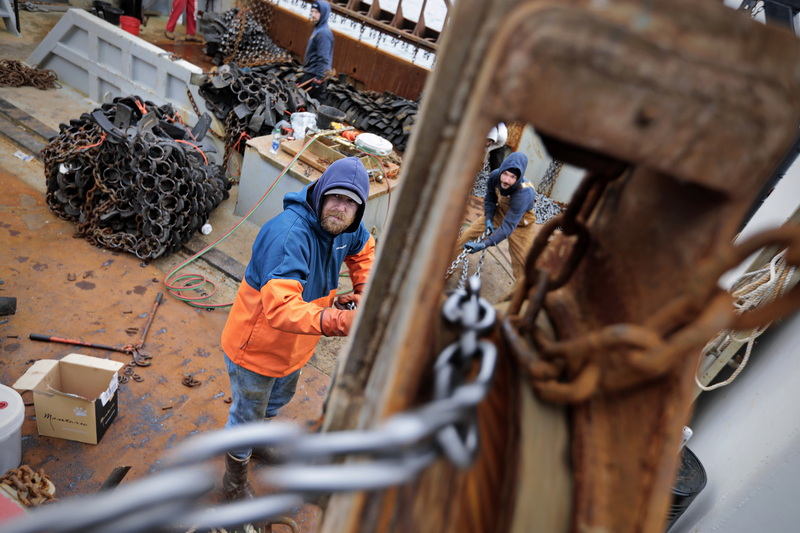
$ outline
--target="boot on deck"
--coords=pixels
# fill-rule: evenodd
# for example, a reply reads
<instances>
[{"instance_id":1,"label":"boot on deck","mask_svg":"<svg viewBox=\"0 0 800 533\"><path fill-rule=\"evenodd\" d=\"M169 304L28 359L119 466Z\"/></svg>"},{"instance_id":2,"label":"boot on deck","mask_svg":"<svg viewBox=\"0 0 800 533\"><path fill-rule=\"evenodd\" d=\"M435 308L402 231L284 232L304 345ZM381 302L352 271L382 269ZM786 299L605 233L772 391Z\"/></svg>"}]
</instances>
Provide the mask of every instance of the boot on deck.
<instances>
[{"instance_id":1,"label":"boot on deck","mask_svg":"<svg viewBox=\"0 0 800 533\"><path fill-rule=\"evenodd\" d=\"M226 454L226 471L223 477L222 485L223 491L228 501L233 501L253 498L253 493L248 478L248 468L250 460L250 456L243 460L238 459L229 454Z\"/></svg>"}]
</instances>

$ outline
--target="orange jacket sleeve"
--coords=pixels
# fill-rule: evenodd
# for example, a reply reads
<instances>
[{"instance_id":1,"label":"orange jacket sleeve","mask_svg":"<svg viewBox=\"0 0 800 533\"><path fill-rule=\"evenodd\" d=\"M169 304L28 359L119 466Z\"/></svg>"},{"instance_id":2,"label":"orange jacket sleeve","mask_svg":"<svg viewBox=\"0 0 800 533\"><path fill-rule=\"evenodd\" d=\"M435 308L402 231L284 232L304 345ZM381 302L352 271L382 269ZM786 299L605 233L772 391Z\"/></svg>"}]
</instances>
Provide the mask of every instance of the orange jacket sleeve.
<instances>
[{"instance_id":1,"label":"orange jacket sleeve","mask_svg":"<svg viewBox=\"0 0 800 533\"><path fill-rule=\"evenodd\" d=\"M310 302L305 302L302 298L303 287L299 281L286 279L271 279L261 290L261 295L265 319L272 328L285 332L299 334L322 335L321 320L322 310L331 305L336 291L332 291L329 295Z\"/></svg>"}]
</instances>

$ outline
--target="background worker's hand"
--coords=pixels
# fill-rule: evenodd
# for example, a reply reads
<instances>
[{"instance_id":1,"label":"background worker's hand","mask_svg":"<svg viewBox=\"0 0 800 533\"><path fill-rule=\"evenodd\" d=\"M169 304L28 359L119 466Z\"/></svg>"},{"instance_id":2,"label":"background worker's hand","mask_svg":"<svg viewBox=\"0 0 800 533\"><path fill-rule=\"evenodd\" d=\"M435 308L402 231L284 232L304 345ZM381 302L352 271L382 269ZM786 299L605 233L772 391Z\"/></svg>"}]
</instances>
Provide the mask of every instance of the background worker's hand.
<instances>
[{"instance_id":1,"label":"background worker's hand","mask_svg":"<svg viewBox=\"0 0 800 533\"><path fill-rule=\"evenodd\" d=\"M492 222L492 221L487 219L486 222L485 228L485 232L488 234L492 234L495 230L495 228Z\"/></svg>"},{"instance_id":2,"label":"background worker's hand","mask_svg":"<svg viewBox=\"0 0 800 533\"><path fill-rule=\"evenodd\" d=\"M474 241L470 241L463 245L464 250L471 254L474 253L479 252L485 249L486 245L482 242Z\"/></svg>"}]
</instances>

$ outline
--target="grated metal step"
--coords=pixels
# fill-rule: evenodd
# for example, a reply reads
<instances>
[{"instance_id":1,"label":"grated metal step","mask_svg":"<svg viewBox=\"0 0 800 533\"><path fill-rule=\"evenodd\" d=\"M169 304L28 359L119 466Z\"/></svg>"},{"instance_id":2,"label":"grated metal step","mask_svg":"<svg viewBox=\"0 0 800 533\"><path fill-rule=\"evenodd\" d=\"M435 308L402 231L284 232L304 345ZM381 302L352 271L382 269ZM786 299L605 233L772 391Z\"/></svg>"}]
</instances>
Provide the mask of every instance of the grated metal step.
<instances>
[{"instance_id":1,"label":"grated metal step","mask_svg":"<svg viewBox=\"0 0 800 533\"><path fill-rule=\"evenodd\" d=\"M51 138L57 136L58 132L49 127L4 99L0 98L0 135L29 154L41 160L40 152L49 142Z\"/></svg>"}]
</instances>

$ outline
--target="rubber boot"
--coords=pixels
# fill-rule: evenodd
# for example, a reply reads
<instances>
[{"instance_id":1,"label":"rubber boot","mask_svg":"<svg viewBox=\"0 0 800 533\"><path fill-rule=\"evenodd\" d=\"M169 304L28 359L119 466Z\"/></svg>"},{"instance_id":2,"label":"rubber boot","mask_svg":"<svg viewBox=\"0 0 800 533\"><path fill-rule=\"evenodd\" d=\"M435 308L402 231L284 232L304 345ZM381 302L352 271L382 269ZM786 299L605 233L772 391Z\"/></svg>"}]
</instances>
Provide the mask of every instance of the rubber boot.
<instances>
[{"instance_id":1,"label":"rubber boot","mask_svg":"<svg viewBox=\"0 0 800 533\"><path fill-rule=\"evenodd\" d=\"M266 447L254 447L252 450L252 456L257 459L268 465L273 466L279 465L285 463L285 458L277 447L268 446Z\"/></svg>"},{"instance_id":2,"label":"rubber boot","mask_svg":"<svg viewBox=\"0 0 800 533\"><path fill-rule=\"evenodd\" d=\"M261 447L253 447L252 452L253 457L268 465L273 466L279 465L284 463L285 459L277 447L271 446L263 446ZM264 423L270 423L276 416L271 417L265 417L263 420Z\"/></svg>"},{"instance_id":3,"label":"rubber boot","mask_svg":"<svg viewBox=\"0 0 800 533\"><path fill-rule=\"evenodd\" d=\"M238 459L229 454L226 454L226 471L223 477L222 485L223 491L228 501L233 501L253 498L253 494L248 477L248 468L250 460L250 456L243 460Z\"/></svg>"}]
</instances>

